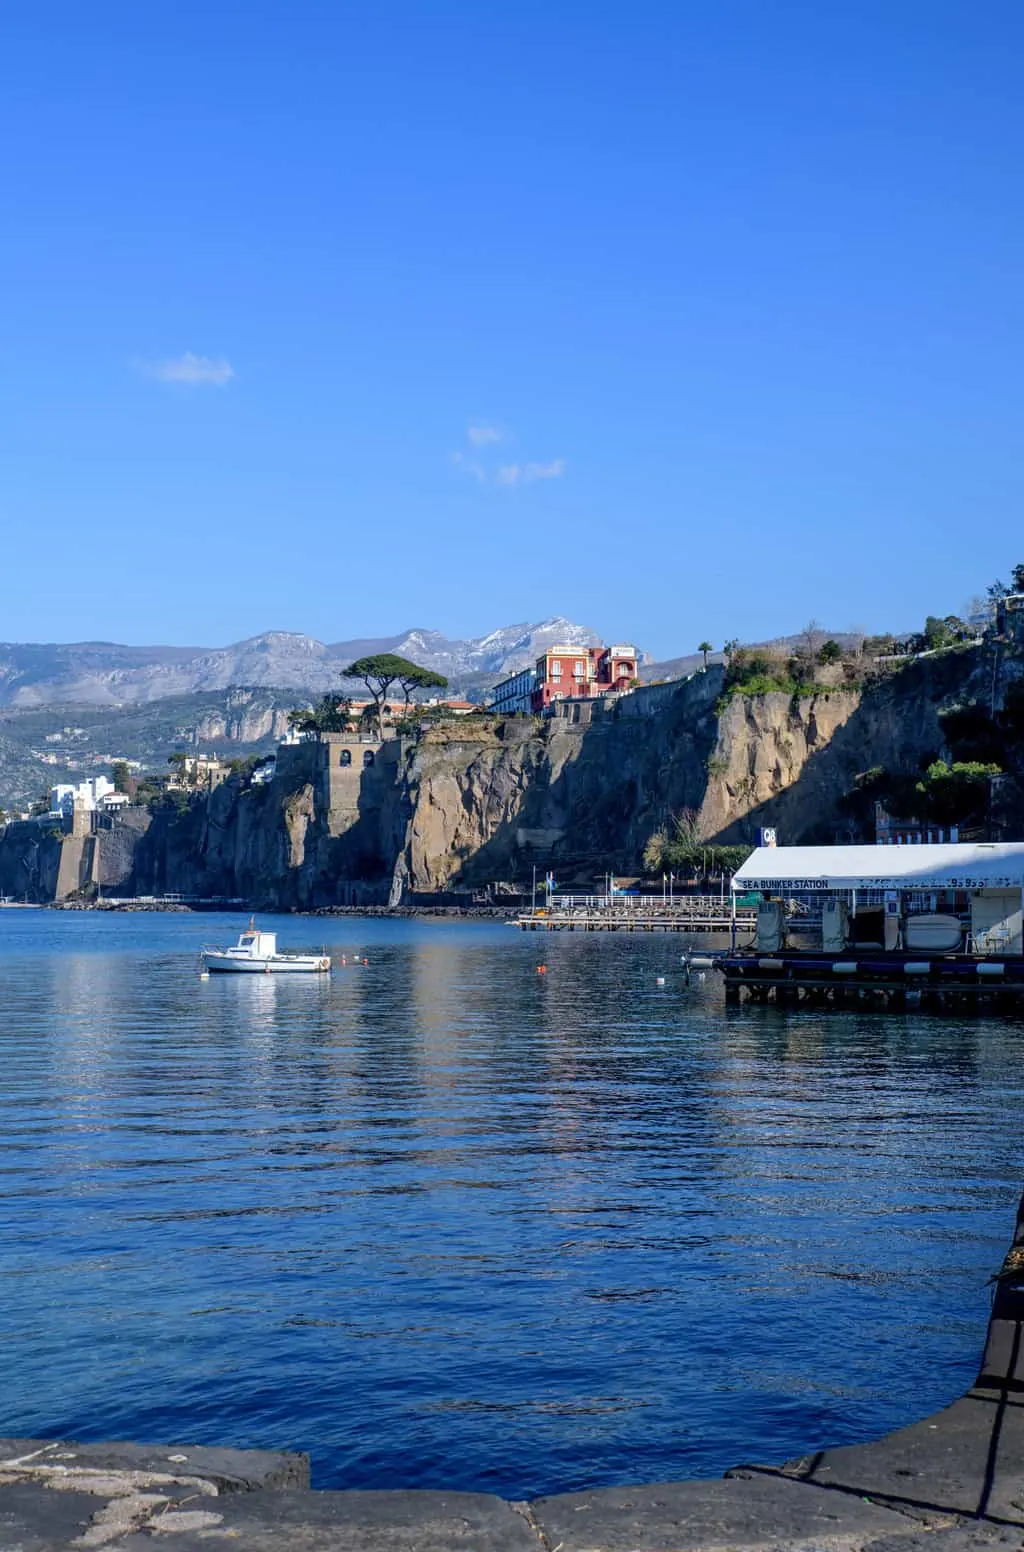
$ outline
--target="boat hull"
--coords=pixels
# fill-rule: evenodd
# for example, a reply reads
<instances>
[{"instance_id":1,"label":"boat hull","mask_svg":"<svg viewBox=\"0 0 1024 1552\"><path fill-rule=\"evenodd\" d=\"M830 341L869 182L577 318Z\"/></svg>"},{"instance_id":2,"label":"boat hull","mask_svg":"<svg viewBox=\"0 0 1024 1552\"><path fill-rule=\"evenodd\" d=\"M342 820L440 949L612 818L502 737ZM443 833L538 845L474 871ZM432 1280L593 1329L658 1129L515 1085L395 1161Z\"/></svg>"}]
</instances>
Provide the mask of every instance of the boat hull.
<instances>
[{"instance_id":1,"label":"boat hull","mask_svg":"<svg viewBox=\"0 0 1024 1552\"><path fill-rule=\"evenodd\" d=\"M250 974L322 974L330 971L330 959L325 956L281 956L271 959L245 958L211 952L203 953L203 967L211 973Z\"/></svg>"}]
</instances>

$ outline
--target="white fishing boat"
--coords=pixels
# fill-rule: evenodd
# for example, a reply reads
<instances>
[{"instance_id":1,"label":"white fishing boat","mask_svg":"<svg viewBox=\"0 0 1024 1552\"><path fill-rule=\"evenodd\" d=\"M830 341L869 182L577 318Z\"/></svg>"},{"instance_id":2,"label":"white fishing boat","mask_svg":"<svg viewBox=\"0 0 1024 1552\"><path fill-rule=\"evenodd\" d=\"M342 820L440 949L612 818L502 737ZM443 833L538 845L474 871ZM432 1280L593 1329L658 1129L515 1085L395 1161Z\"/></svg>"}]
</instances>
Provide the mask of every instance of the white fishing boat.
<instances>
[{"instance_id":1,"label":"white fishing boat","mask_svg":"<svg viewBox=\"0 0 1024 1552\"><path fill-rule=\"evenodd\" d=\"M326 954L279 953L277 949L276 934L258 931L251 919L249 926L239 937L237 944L225 949L205 947L200 951L203 971L251 974L292 973L321 973L330 971L331 961Z\"/></svg>"}]
</instances>

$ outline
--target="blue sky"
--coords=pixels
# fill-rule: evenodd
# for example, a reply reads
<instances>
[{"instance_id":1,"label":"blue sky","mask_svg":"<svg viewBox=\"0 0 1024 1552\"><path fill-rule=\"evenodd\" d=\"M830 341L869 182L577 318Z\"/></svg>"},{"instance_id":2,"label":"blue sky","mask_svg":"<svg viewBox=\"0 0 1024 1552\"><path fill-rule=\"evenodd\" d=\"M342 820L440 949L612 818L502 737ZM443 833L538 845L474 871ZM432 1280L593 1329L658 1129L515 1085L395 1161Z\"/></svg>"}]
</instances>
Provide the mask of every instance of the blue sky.
<instances>
[{"instance_id":1,"label":"blue sky","mask_svg":"<svg viewBox=\"0 0 1024 1552\"><path fill-rule=\"evenodd\" d=\"M560 612L666 656L709 639L771 637L816 617L832 627L914 627L926 612L950 612L1022 558L1022 166L1024 10L1018 0L691 0L502 5L185 0L153 5L57 1L8 8L0 26L2 374L0 378L0 520L7 573L0 638L217 644L275 627L333 640L424 624L458 636Z\"/></svg>"}]
</instances>

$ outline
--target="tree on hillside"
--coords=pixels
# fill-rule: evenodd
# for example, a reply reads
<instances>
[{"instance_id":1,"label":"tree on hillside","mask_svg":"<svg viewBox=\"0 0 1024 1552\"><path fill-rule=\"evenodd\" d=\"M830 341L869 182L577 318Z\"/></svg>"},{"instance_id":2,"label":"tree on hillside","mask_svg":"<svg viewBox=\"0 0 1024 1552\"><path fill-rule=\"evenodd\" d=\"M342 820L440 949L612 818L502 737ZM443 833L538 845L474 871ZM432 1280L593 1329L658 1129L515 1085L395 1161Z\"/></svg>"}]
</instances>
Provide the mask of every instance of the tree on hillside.
<instances>
[{"instance_id":1,"label":"tree on hillside","mask_svg":"<svg viewBox=\"0 0 1024 1552\"><path fill-rule=\"evenodd\" d=\"M670 816L668 822L649 838L644 849L644 863L647 870L655 873L676 868L695 878L718 877L735 872L754 849L749 845L731 846L716 845L707 841L699 814L689 808Z\"/></svg>"},{"instance_id":2,"label":"tree on hillside","mask_svg":"<svg viewBox=\"0 0 1024 1552\"><path fill-rule=\"evenodd\" d=\"M340 698L336 695L325 694L310 708L303 708L292 711L288 716L289 725L301 732L323 733L332 732L344 732L348 726L351 718L351 701L347 698Z\"/></svg>"},{"instance_id":3,"label":"tree on hillside","mask_svg":"<svg viewBox=\"0 0 1024 1552\"><path fill-rule=\"evenodd\" d=\"M739 638L731 638L724 643L723 650L727 662L727 666L731 667L736 654L740 646Z\"/></svg>"},{"instance_id":4,"label":"tree on hillside","mask_svg":"<svg viewBox=\"0 0 1024 1552\"><path fill-rule=\"evenodd\" d=\"M803 654L810 663L814 661L825 639L825 633L819 622L812 618L805 626L801 634Z\"/></svg>"},{"instance_id":5,"label":"tree on hillside","mask_svg":"<svg viewBox=\"0 0 1024 1552\"><path fill-rule=\"evenodd\" d=\"M1002 773L1000 765L993 762L955 762L951 765L939 760L930 765L917 785L918 807L923 818L945 825L967 825L983 823L987 815L992 778Z\"/></svg>"},{"instance_id":6,"label":"tree on hillside","mask_svg":"<svg viewBox=\"0 0 1024 1552\"><path fill-rule=\"evenodd\" d=\"M975 631L962 617L952 614L944 618L944 623L952 639L957 642L965 642L973 640L976 635Z\"/></svg>"},{"instance_id":7,"label":"tree on hillside","mask_svg":"<svg viewBox=\"0 0 1024 1552\"><path fill-rule=\"evenodd\" d=\"M187 784L194 785L195 779L194 770L190 777L187 772L187 763L189 759L187 752L179 750L168 756L168 764L174 768L175 775L182 786Z\"/></svg>"},{"instance_id":8,"label":"tree on hillside","mask_svg":"<svg viewBox=\"0 0 1024 1552\"><path fill-rule=\"evenodd\" d=\"M1011 571L1009 585L998 578L986 588L986 592L989 600L993 602L1011 593L1019 593L1024 592L1024 562L1014 566Z\"/></svg>"},{"instance_id":9,"label":"tree on hillside","mask_svg":"<svg viewBox=\"0 0 1024 1552\"><path fill-rule=\"evenodd\" d=\"M383 707L391 686L397 684L403 689L407 706L412 689L430 686L446 687L446 679L395 654L385 653L369 655L358 659L342 670L342 677L359 679L364 683L373 701L378 737L383 742Z\"/></svg>"},{"instance_id":10,"label":"tree on hillside","mask_svg":"<svg viewBox=\"0 0 1024 1552\"><path fill-rule=\"evenodd\" d=\"M714 651L713 644L704 639L698 646L698 651L702 653L703 657L703 665L705 670L707 670L709 654Z\"/></svg>"},{"instance_id":11,"label":"tree on hillside","mask_svg":"<svg viewBox=\"0 0 1024 1552\"><path fill-rule=\"evenodd\" d=\"M826 666L839 662L842 657L842 648L833 638L823 644L817 654L819 664Z\"/></svg>"},{"instance_id":12,"label":"tree on hillside","mask_svg":"<svg viewBox=\"0 0 1024 1552\"><path fill-rule=\"evenodd\" d=\"M943 618L930 616L926 618L924 629L918 650L937 650L951 645L958 641L970 640L974 633L959 617L951 615Z\"/></svg>"},{"instance_id":13,"label":"tree on hillside","mask_svg":"<svg viewBox=\"0 0 1024 1552\"><path fill-rule=\"evenodd\" d=\"M407 713L413 689L423 690L433 688L444 689L448 688L448 678L432 670L412 665L413 672L407 674L399 680L404 695L405 707Z\"/></svg>"},{"instance_id":14,"label":"tree on hillside","mask_svg":"<svg viewBox=\"0 0 1024 1552\"><path fill-rule=\"evenodd\" d=\"M126 761L114 761L112 768L112 777L115 793L130 794L130 769Z\"/></svg>"}]
</instances>

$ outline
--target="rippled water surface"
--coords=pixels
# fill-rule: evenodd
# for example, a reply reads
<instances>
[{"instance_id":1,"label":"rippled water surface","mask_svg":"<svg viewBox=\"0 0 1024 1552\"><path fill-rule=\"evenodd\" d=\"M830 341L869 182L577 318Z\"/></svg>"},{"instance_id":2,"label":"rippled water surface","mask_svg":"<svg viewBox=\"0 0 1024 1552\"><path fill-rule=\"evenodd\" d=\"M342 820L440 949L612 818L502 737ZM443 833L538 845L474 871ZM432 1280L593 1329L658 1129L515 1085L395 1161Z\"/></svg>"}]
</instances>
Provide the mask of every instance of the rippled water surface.
<instances>
[{"instance_id":1,"label":"rippled water surface","mask_svg":"<svg viewBox=\"0 0 1024 1552\"><path fill-rule=\"evenodd\" d=\"M1019 1191L1023 1025L1006 1021L725 1009L716 979L687 991L679 973L679 944L666 938L524 937L499 924L265 918L284 943L368 958L323 980L196 976L199 943L235 940L238 918L80 914L0 910L0 1343L0 1434L305 1447L319 1486L460 1486L523 1496L587 1485L718 1473L741 1460L779 1460L819 1444L867 1438L950 1400L974 1375L989 1302L985 1283L1007 1245Z\"/></svg>"}]
</instances>

